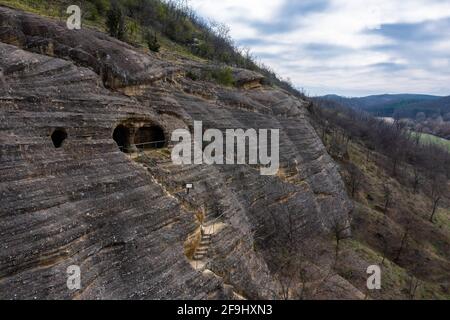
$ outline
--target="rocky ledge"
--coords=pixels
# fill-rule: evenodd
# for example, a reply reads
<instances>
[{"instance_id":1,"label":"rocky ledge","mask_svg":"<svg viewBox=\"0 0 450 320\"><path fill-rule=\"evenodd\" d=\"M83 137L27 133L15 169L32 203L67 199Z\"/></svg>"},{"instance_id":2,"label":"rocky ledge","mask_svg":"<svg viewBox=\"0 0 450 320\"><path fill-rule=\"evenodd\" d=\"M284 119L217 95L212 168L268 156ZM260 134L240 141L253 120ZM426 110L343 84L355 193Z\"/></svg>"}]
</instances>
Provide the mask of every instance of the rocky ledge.
<instances>
[{"instance_id":1,"label":"rocky ledge","mask_svg":"<svg viewBox=\"0 0 450 320\"><path fill-rule=\"evenodd\" d=\"M238 87L226 87L184 76L196 63L190 61L170 62L87 28L70 32L59 22L6 8L0 6L0 220L0 298L89 299L154 299L277 298L277 283L273 277L269 252L280 249L292 229L301 238L313 239L329 232L336 224L348 225L351 206L337 168L308 120L308 102L279 89L262 85L263 76L246 70L232 69ZM280 169L277 176L261 176L257 167L244 165L210 166L204 165L176 166L168 160L171 144L166 142L157 150L151 150L141 159L122 148L148 138L169 140L172 131L179 128L192 128L194 120L202 121L206 128L229 129L244 128L280 129ZM82 289L74 291L68 290L66 269L71 265L80 265ZM333 280L342 292L336 296L358 297L359 293L341 278ZM200 235L200 224L208 225L210 237ZM185 189L186 182L195 186L188 194Z\"/></svg>"}]
</instances>

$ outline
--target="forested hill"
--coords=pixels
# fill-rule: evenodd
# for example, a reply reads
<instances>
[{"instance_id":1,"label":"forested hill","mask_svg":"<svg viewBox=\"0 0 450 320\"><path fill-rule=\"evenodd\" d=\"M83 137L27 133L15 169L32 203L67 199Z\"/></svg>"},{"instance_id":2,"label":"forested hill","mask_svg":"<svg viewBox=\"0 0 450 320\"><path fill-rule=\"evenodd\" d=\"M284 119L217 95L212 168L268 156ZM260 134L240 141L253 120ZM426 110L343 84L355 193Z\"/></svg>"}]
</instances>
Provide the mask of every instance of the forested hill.
<instances>
[{"instance_id":1,"label":"forested hill","mask_svg":"<svg viewBox=\"0 0 450 320\"><path fill-rule=\"evenodd\" d=\"M437 114L443 116L450 112L450 97L442 97L429 95L413 94L395 94L397 95L384 94L364 97L350 98L334 95L327 95L316 99L328 102L334 102L353 109L358 109L366 111L374 115L382 117L391 117L398 116L402 118L415 118L417 114L423 112L428 117L432 116Z\"/></svg>"},{"instance_id":2,"label":"forested hill","mask_svg":"<svg viewBox=\"0 0 450 320\"><path fill-rule=\"evenodd\" d=\"M450 96L441 98L418 102L406 105L405 107L395 111L400 118L414 118L420 113L424 113L428 117L432 117L438 115L444 117L447 121L450 120Z\"/></svg>"}]
</instances>

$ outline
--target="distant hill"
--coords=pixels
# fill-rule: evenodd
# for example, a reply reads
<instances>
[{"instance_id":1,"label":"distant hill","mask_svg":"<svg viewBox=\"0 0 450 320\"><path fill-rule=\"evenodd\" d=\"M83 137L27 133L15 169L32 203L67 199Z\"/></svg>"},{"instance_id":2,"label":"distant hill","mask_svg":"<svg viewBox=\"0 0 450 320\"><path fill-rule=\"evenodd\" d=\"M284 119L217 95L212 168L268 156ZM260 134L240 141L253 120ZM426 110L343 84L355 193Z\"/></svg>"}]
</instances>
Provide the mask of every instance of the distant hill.
<instances>
[{"instance_id":1,"label":"distant hill","mask_svg":"<svg viewBox=\"0 0 450 320\"><path fill-rule=\"evenodd\" d=\"M396 111L399 117L404 118L415 118L419 112L423 112L428 117L433 116L438 114L442 116L448 115L450 112L450 96L431 100L418 102L406 105L406 106Z\"/></svg>"},{"instance_id":2,"label":"distant hill","mask_svg":"<svg viewBox=\"0 0 450 320\"><path fill-rule=\"evenodd\" d=\"M442 115L450 112L450 97L442 97L429 95L415 94L383 94L364 97L353 98L349 98L336 95L328 95L317 98L319 99L334 102L350 108L363 110L380 117L391 117L398 112L403 117L414 118L418 112L423 112L428 116L438 113Z\"/></svg>"}]
</instances>

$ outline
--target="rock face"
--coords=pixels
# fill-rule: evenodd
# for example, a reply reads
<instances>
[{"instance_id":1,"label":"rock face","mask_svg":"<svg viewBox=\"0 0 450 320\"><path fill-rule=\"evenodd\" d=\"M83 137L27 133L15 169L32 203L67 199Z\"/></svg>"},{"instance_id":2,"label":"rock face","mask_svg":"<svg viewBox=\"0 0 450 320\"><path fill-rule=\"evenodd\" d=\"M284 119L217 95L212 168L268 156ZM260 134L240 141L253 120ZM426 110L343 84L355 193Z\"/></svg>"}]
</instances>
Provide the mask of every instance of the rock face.
<instances>
[{"instance_id":1,"label":"rock face","mask_svg":"<svg viewBox=\"0 0 450 320\"><path fill-rule=\"evenodd\" d=\"M303 238L328 232L336 223L346 225L351 207L337 169L308 120L307 103L281 90L259 85L262 79L260 75L235 69L240 88L226 88L210 83L192 80L182 75L192 66L188 61L176 64L167 62L92 30L69 31L61 23L0 7L0 220L0 298L91 299L158 299L273 298L277 285L272 277L264 251L255 248L270 248L283 240L292 224ZM258 168L244 165L209 166L205 165L176 166L161 152L137 162L120 150L113 138L116 127L124 128L124 144L131 145L139 128L161 127L167 140L177 128L192 128L194 120L203 121L205 128L230 129L280 129L280 170L277 176L261 176ZM215 227L205 266L200 269L186 255L186 241L199 230L199 213L205 222ZM68 290L66 268L71 265L80 265L82 288L77 291ZM58 149L52 139L59 134L67 137ZM184 188L186 183L194 183L194 189L187 194Z\"/></svg>"}]
</instances>

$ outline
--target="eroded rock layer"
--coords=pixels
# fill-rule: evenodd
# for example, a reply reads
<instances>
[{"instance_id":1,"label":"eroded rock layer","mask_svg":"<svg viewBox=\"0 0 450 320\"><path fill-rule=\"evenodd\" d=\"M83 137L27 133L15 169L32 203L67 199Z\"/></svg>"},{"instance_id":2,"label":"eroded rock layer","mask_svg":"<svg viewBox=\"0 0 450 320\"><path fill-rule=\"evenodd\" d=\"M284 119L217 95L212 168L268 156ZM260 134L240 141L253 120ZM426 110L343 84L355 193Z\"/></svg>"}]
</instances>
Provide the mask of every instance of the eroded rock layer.
<instances>
[{"instance_id":1,"label":"eroded rock layer","mask_svg":"<svg viewBox=\"0 0 450 320\"><path fill-rule=\"evenodd\" d=\"M183 77L186 72L199 66L197 62L168 62L89 29L70 31L58 22L0 7L0 236L0 298L146 299L271 298L278 287L271 276L264 250L256 250L281 242L293 224L300 235L309 237L329 231L336 223L347 225L350 205L337 169L308 120L308 103L281 90L261 85L262 76L236 69L240 88L228 88ZM178 128L192 128L194 120L203 121L205 128L228 129L280 129L280 148L281 168L277 176L261 176L258 167L244 165L210 166L204 165L176 166L163 156L137 161L121 151L112 136L118 125L128 126L132 137L141 126L158 126L163 129L166 139ZM199 213L216 227L204 269L198 269L186 254L186 242L199 228ZM71 265L80 265L82 273L82 290L68 291L66 268ZM68 137L56 148L52 136L58 130ZM193 183L195 187L188 195L184 187L186 183Z\"/></svg>"}]
</instances>

